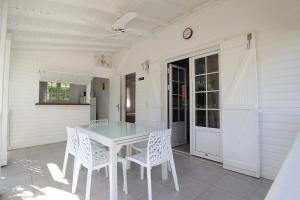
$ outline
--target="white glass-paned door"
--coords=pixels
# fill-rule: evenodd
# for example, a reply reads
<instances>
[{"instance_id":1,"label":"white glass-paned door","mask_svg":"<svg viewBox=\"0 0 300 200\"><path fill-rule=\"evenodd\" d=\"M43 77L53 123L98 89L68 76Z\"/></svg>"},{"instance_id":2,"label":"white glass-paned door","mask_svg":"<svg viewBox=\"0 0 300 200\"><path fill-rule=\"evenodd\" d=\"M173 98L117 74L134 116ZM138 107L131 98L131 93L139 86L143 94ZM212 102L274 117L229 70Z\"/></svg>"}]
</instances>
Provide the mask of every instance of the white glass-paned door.
<instances>
[{"instance_id":1,"label":"white glass-paned door","mask_svg":"<svg viewBox=\"0 0 300 200\"><path fill-rule=\"evenodd\" d=\"M191 58L192 70L193 85L192 90L193 97L192 112L191 116L192 120L193 133L192 135L193 149L192 153L195 155L218 161L220 161L220 100L219 96L220 91L219 82L219 69L218 54L215 52L213 53L199 56Z\"/></svg>"},{"instance_id":2,"label":"white glass-paned door","mask_svg":"<svg viewBox=\"0 0 300 200\"><path fill-rule=\"evenodd\" d=\"M171 64L169 66L169 123L172 130L172 146L176 146L187 143L187 132L186 127L187 127L186 123L187 121L186 116L187 110L186 81L186 69L182 67Z\"/></svg>"}]
</instances>

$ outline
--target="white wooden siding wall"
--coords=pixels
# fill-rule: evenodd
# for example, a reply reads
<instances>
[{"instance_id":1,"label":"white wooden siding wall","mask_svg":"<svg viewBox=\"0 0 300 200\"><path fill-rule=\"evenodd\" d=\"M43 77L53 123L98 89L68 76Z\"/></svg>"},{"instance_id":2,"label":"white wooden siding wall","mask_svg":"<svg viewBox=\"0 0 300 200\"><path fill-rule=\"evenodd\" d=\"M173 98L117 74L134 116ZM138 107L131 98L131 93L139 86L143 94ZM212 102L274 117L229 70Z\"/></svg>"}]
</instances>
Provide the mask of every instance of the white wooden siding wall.
<instances>
[{"instance_id":1,"label":"white wooden siding wall","mask_svg":"<svg viewBox=\"0 0 300 200\"><path fill-rule=\"evenodd\" d=\"M151 39L132 48L114 63L120 63L122 74L137 72L137 79L145 74L141 69L141 65L145 58L161 62L173 55L201 48L209 43L216 45L218 41L254 30L257 37L257 49L259 76L260 133L261 137L261 162L262 176L268 178L274 178L299 129L300 121L300 78L300 43L299 18L299 7L293 5L300 1L295 0L288 4L284 1L278 0L231 0L217 6L209 11L205 12L200 16L196 16L188 21L183 21L159 35L156 40ZM50 54L48 59L43 58L39 59L26 58L26 53L19 54L16 58L13 51L12 62L21 64L12 66L15 72L19 70L23 73L21 80L14 80L18 87L10 87L10 93L17 93L11 89L18 89L17 92L24 94L22 82L26 82L33 74L34 70L28 71L22 68L30 68L34 65L52 63L53 67L58 69L64 65L69 65L68 71L74 71L72 63L77 66L81 65L77 72L87 73L84 66L91 65L90 57L79 54L68 57L67 53ZM137 119L142 119L147 115L146 106L147 90L144 81L137 81L136 100L136 113ZM182 40L181 35L183 29L192 25L196 33L190 41ZM31 130L25 127L26 131L12 132L15 136L14 143L21 144L23 135L28 133L28 138L32 136ZM18 108L30 105L35 102L24 99L11 104ZM28 114L22 112L23 119L32 117ZM99 75L109 73L106 71L101 71ZM21 95L14 95L13 98L21 98ZM12 123L11 128L18 125ZM31 124L39 123L33 120ZM31 91L32 87L26 89ZM16 71L16 67L21 68Z\"/></svg>"},{"instance_id":2,"label":"white wooden siding wall","mask_svg":"<svg viewBox=\"0 0 300 200\"><path fill-rule=\"evenodd\" d=\"M154 122L161 121L162 111L162 93L161 95L162 89L162 79L161 62L153 62L155 63L150 63L149 72L143 71L141 66L140 69L137 69L136 76L136 120L144 121L145 120ZM137 80L141 77L144 77L144 80Z\"/></svg>"},{"instance_id":3,"label":"white wooden siding wall","mask_svg":"<svg viewBox=\"0 0 300 200\"><path fill-rule=\"evenodd\" d=\"M270 178L274 178L278 171L281 165L300 129L300 52L300 30L291 29L289 30L274 32L264 32L259 35L258 61L259 65L259 84L260 118L261 148L261 157L262 173L264 177Z\"/></svg>"},{"instance_id":4,"label":"white wooden siding wall","mask_svg":"<svg viewBox=\"0 0 300 200\"><path fill-rule=\"evenodd\" d=\"M144 70L143 72L141 65L138 69L137 67L136 76L136 121L140 120L141 121L148 120L147 97L147 85L146 81L147 77L147 74ZM138 79L142 77L144 77L144 80L140 80Z\"/></svg>"},{"instance_id":5,"label":"white wooden siding wall","mask_svg":"<svg viewBox=\"0 0 300 200\"><path fill-rule=\"evenodd\" d=\"M257 44L259 91L259 114L261 150L261 175L266 178L274 179L297 134L300 129L300 77L300 31L295 28L282 28L265 31L256 32L257 40ZM149 93L145 84L141 81L137 81L137 103L136 105L137 119L143 118L148 114L145 106L147 97ZM144 75L140 70L140 66L136 67L137 74L137 78ZM128 65L134 66L134 63L130 63ZM161 58L160 62L165 61Z\"/></svg>"},{"instance_id":6,"label":"white wooden siding wall","mask_svg":"<svg viewBox=\"0 0 300 200\"><path fill-rule=\"evenodd\" d=\"M39 89L39 76L38 69L59 70L66 72L92 74L102 74L102 77L108 77L110 74L105 71L99 72L99 68L94 68L93 63L93 54L81 52L67 52L25 51L13 50L11 56L10 86L9 89L9 107L10 111L9 124L9 148L11 149L64 141L66 138L65 125L71 125L69 126L84 124L89 121L90 114L90 110L89 106L35 106L38 101Z\"/></svg>"}]
</instances>

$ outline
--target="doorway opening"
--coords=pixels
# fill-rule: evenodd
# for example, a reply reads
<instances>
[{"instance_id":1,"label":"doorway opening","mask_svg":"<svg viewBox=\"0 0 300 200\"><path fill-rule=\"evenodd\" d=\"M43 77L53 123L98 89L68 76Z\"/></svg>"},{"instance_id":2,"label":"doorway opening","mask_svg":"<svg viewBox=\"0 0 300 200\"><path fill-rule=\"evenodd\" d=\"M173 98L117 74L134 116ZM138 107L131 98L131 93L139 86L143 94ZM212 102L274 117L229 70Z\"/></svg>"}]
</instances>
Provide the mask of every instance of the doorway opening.
<instances>
[{"instance_id":1,"label":"doorway opening","mask_svg":"<svg viewBox=\"0 0 300 200\"><path fill-rule=\"evenodd\" d=\"M187 58L168 63L168 123L168 127L172 129L172 145L173 149L186 153L190 153L190 115L189 104L190 100L189 89L189 83L190 79L189 74L189 58Z\"/></svg>"},{"instance_id":2,"label":"doorway opening","mask_svg":"<svg viewBox=\"0 0 300 200\"><path fill-rule=\"evenodd\" d=\"M125 120L126 122L135 123L136 119L136 105L135 101L136 93L136 75L137 74L133 73L125 76Z\"/></svg>"},{"instance_id":3,"label":"doorway opening","mask_svg":"<svg viewBox=\"0 0 300 200\"><path fill-rule=\"evenodd\" d=\"M96 77L92 79L91 84L91 92L90 111L90 119L93 120L104 119L108 119L109 117L109 79L105 78L100 78Z\"/></svg>"}]
</instances>

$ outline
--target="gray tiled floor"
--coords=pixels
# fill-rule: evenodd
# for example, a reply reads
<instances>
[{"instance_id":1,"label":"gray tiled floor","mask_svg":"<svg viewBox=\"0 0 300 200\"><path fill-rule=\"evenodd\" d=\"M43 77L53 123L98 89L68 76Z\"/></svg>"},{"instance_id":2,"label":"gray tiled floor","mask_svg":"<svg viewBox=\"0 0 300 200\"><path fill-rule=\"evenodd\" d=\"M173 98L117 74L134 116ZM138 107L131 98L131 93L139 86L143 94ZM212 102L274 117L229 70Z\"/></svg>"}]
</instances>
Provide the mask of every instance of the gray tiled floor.
<instances>
[{"instance_id":1,"label":"gray tiled floor","mask_svg":"<svg viewBox=\"0 0 300 200\"><path fill-rule=\"evenodd\" d=\"M57 144L46 145L11 151L9 153L9 163L7 167L2 168L2 176L0 180L0 199L29 200L27 199L42 200L56 199L73 200L84 199L86 179L86 170L81 169L78 185L78 189L76 194L71 194L71 179L72 175L73 159L69 159L66 179L61 178L61 171L65 147L65 143L55 143ZM167 181L161 181L161 172L160 168L156 167L152 169L153 179L153 199L156 200L255 200L263 200L272 182L266 179L258 179L225 170L220 166L215 163L194 157L175 153L174 155L177 169L180 187L180 192L175 192L174 185L171 175ZM147 199L147 181L139 179L139 168L133 164L131 169L127 171L128 177L128 184L129 194L125 195L122 191L122 174L119 170L119 199L124 200L140 200ZM94 172L92 179L91 199L109 199L109 188L108 179L105 178L104 171L99 172Z\"/></svg>"}]
</instances>

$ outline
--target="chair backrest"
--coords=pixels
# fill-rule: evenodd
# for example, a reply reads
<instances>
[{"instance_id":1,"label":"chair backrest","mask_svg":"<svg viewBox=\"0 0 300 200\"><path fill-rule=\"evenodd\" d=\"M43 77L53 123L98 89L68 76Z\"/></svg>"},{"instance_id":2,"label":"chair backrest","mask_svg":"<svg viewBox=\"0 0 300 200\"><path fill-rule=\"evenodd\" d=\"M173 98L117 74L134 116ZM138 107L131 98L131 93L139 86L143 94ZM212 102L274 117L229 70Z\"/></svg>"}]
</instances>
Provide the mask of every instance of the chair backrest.
<instances>
[{"instance_id":1,"label":"chair backrest","mask_svg":"<svg viewBox=\"0 0 300 200\"><path fill-rule=\"evenodd\" d=\"M109 119L99 119L97 120L92 120L90 121L90 125L88 126L92 127L99 126L107 125L109 121L107 120Z\"/></svg>"},{"instance_id":2,"label":"chair backrest","mask_svg":"<svg viewBox=\"0 0 300 200\"><path fill-rule=\"evenodd\" d=\"M158 131L150 133L147 149L147 163L151 166L155 166L163 163L169 160L172 153L171 142L171 129L165 129L167 130Z\"/></svg>"},{"instance_id":3,"label":"chair backrest","mask_svg":"<svg viewBox=\"0 0 300 200\"><path fill-rule=\"evenodd\" d=\"M78 152L78 156L77 158L80 163L86 167L90 167L91 166L93 161L92 154L92 149L90 141L89 136L83 133L79 132L78 131L79 147Z\"/></svg>"},{"instance_id":4,"label":"chair backrest","mask_svg":"<svg viewBox=\"0 0 300 200\"><path fill-rule=\"evenodd\" d=\"M70 153L74 155L75 155L78 149L79 144L78 140L78 136L77 131L75 128L69 127L68 126L66 127L67 133L67 148Z\"/></svg>"}]
</instances>

